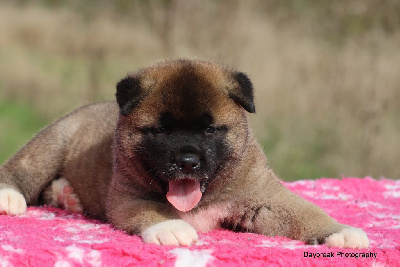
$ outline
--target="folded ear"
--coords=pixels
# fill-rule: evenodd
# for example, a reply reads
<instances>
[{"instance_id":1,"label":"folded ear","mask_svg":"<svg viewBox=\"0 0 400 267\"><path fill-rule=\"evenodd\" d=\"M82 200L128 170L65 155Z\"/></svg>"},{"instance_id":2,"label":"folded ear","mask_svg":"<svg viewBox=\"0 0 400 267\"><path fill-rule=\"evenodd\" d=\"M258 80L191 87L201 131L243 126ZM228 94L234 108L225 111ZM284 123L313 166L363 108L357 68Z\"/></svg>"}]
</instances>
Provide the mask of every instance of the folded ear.
<instances>
[{"instance_id":1,"label":"folded ear","mask_svg":"<svg viewBox=\"0 0 400 267\"><path fill-rule=\"evenodd\" d=\"M235 101L241 105L247 112L251 113L255 113L254 97L254 93L253 86L250 80L247 75L241 72L234 72L233 77L235 81L237 86L235 86L229 90L229 96Z\"/></svg>"},{"instance_id":2,"label":"folded ear","mask_svg":"<svg viewBox=\"0 0 400 267\"><path fill-rule=\"evenodd\" d=\"M141 81L139 77L131 76L127 76L118 82L116 86L116 100L120 108L120 113L123 115L128 115L140 102L143 97L144 93L141 87Z\"/></svg>"}]
</instances>

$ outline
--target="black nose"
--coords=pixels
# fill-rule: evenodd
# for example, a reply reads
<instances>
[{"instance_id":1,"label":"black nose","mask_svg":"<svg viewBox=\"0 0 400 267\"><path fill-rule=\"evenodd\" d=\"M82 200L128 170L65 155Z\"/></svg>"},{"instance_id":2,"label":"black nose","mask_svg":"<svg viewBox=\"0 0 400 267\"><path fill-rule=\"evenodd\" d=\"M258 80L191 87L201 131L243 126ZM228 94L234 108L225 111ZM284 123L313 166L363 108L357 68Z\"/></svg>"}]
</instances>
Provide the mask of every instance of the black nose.
<instances>
[{"instance_id":1,"label":"black nose","mask_svg":"<svg viewBox=\"0 0 400 267\"><path fill-rule=\"evenodd\" d=\"M193 154L181 154L183 155L178 155L176 158L176 163L178 167L180 170L181 171L185 173L192 173L192 172L200 167L200 161L199 157Z\"/></svg>"}]
</instances>

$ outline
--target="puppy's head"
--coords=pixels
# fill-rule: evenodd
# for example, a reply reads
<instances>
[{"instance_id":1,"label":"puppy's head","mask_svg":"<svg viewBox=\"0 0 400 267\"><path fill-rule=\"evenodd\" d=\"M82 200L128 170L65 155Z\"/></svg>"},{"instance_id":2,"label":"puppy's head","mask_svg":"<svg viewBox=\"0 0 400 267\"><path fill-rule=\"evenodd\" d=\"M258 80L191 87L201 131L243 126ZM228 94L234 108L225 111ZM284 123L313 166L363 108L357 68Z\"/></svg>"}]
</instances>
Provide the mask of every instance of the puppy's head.
<instances>
[{"instance_id":1,"label":"puppy's head","mask_svg":"<svg viewBox=\"0 0 400 267\"><path fill-rule=\"evenodd\" d=\"M117 138L123 139L121 148L127 157L133 157L140 162L149 176L162 185L167 193L167 198L178 210L185 211L192 209L200 199L202 194L206 192L207 186L223 172L228 165L240 157L246 145L248 136L248 129L246 112L254 113L253 89L249 78L243 73L231 70L209 62L188 60L176 60L163 62L129 75L118 83L116 96L121 115L119 121L117 132Z\"/></svg>"}]
</instances>

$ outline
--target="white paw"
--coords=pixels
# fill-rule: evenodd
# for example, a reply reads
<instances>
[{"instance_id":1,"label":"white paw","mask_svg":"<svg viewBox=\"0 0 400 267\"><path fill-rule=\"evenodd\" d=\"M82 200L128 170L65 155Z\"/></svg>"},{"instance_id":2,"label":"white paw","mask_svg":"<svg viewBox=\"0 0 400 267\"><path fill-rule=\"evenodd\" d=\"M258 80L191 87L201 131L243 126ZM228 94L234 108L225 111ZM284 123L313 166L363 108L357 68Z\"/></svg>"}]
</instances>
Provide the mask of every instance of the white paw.
<instances>
[{"instance_id":1,"label":"white paw","mask_svg":"<svg viewBox=\"0 0 400 267\"><path fill-rule=\"evenodd\" d=\"M10 188L0 189L0 214L19 215L24 214L26 211L27 207L25 199L23 195L14 189Z\"/></svg>"},{"instance_id":2,"label":"white paw","mask_svg":"<svg viewBox=\"0 0 400 267\"><path fill-rule=\"evenodd\" d=\"M368 248L369 246L369 240L365 232L362 230L358 228L349 227L343 229L337 233L335 233L329 236L326 240L326 245L330 247L349 248Z\"/></svg>"},{"instance_id":3,"label":"white paw","mask_svg":"<svg viewBox=\"0 0 400 267\"><path fill-rule=\"evenodd\" d=\"M54 206L63 208L71 212L80 213L82 212L82 207L79 200L78 196L74 193L73 189L65 178L61 178L53 181L51 185L52 193L52 199L51 204Z\"/></svg>"},{"instance_id":4,"label":"white paw","mask_svg":"<svg viewBox=\"0 0 400 267\"><path fill-rule=\"evenodd\" d=\"M189 246L198 240L198 236L196 230L188 223L182 220L177 219L175 220L170 220L159 223L152 226L143 231L141 235L145 243L152 243L160 245L177 245Z\"/></svg>"}]
</instances>

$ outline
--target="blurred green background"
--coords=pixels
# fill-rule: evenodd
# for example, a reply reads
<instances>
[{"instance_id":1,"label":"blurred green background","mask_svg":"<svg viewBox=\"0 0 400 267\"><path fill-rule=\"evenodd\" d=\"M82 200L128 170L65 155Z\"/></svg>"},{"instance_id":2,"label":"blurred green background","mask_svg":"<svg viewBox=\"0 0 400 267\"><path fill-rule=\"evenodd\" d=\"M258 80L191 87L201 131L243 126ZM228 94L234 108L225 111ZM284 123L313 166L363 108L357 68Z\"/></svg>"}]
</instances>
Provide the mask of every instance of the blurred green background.
<instances>
[{"instance_id":1,"label":"blurred green background","mask_svg":"<svg viewBox=\"0 0 400 267\"><path fill-rule=\"evenodd\" d=\"M323 177L364 176L400 178L400 54L400 0L335 0L255 0L251 1L227 0L164 0L136 1L120 0L113 1L99 0L26 0L0 3L0 164L13 154L44 126L75 107L94 101L113 99L115 83L128 72L166 58L204 58L230 65L247 73L253 81L256 91L257 115L250 115L255 134L262 144L273 170L284 180L311 179Z\"/></svg>"}]
</instances>

